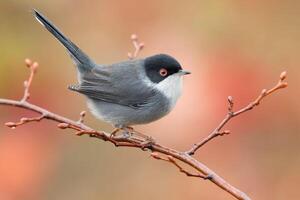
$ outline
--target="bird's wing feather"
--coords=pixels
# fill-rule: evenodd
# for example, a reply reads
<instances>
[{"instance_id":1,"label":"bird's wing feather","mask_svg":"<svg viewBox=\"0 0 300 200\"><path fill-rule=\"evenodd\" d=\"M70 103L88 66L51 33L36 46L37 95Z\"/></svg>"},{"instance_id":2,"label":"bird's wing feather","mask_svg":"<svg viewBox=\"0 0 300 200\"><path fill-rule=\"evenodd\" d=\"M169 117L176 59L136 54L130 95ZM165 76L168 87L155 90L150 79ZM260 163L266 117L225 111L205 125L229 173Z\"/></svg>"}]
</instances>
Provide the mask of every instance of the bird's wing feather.
<instances>
[{"instance_id":1,"label":"bird's wing feather","mask_svg":"<svg viewBox=\"0 0 300 200\"><path fill-rule=\"evenodd\" d=\"M80 85L76 86L71 86L70 89L76 91L85 95L90 98L107 102L119 104L126 106L137 108L142 107L149 105L153 102L153 98L156 94L155 90L143 83L138 73L140 69L136 62L125 61L125 62L108 66L102 67L96 67L89 73L85 73L82 77L82 81Z\"/></svg>"}]
</instances>

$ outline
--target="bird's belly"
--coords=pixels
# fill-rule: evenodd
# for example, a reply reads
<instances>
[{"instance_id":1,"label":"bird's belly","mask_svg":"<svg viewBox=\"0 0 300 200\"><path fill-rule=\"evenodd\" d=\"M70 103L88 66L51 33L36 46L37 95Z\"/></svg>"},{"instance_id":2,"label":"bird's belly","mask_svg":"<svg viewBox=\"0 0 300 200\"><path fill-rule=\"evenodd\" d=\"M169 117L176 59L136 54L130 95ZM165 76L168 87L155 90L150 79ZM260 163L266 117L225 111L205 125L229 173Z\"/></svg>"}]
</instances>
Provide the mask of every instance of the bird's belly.
<instances>
[{"instance_id":1,"label":"bird's belly","mask_svg":"<svg viewBox=\"0 0 300 200\"><path fill-rule=\"evenodd\" d=\"M145 124L159 119L169 113L171 109L167 102L161 102L150 107L150 106L146 107L134 108L117 104L105 102L104 101L88 99L88 106L94 116L115 126L126 126L140 124Z\"/></svg>"}]
</instances>

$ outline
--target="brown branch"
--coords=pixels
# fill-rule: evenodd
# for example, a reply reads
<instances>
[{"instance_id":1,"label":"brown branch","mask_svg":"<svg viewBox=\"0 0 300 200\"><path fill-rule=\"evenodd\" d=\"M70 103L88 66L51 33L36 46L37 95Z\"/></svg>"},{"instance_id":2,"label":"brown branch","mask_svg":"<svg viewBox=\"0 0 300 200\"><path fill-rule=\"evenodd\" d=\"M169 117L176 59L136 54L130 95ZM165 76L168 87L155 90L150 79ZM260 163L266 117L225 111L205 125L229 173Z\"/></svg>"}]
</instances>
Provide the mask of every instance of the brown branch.
<instances>
[{"instance_id":1,"label":"brown branch","mask_svg":"<svg viewBox=\"0 0 300 200\"><path fill-rule=\"evenodd\" d=\"M15 123L11 122L6 123L7 126L14 128L20 125L34 121L39 121L43 119L46 119L58 122L58 127L62 129L71 129L76 131L76 135L80 136L85 135L105 141L111 142L113 144L117 147L128 147L137 148L143 150L148 150L152 152L156 152L161 154L167 156L169 162L176 166L180 171L188 176L196 177L209 180L215 184L222 189L226 191L237 199L246 200L250 200L250 198L244 193L228 183L221 177L202 163L186 153L166 147L154 141L154 140L149 143L146 138L140 137L127 137L117 136L111 137L110 133L108 133L101 131L97 131L87 126L83 123L84 112L82 112L78 121L75 121L51 112L45 109L35 105L28 102L26 98L19 101L7 99L0 99L0 105L4 105L18 107L30 110L41 115L40 117L34 118L22 118L19 122ZM193 174L185 170L179 165L177 161L180 161L195 169L200 174ZM28 97L30 96L28 91L32 80L34 72L30 75L29 82L30 84L26 84L27 88L25 86L26 93ZM226 132L218 134L228 134Z\"/></svg>"},{"instance_id":2,"label":"brown branch","mask_svg":"<svg viewBox=\"0 0 300 200\"><path fill-rule=\"evenodd\" d=\"M75 121L51 112L28 102L30 95L29 90L35 73L39 63L26 59L25 61L26 65L30 70L30 75L27 81L24 82L24 97L19 101L7 99L0 99L0 105L15 106L41 114L39 117L29 118L21 118L19 122L8 122L4 124L13 129L17 127L34 121L37 122L46 119L58 122L58 127L62 129L70 129L75 130L77 136L87 135L91 137L110 142L117 147L128 147L137 148L143 150L148 150L152 152L151 156L156 159L166 161L177 167L179 171L190 177L195 177L211 181L212 182L222 189L226 191L237 199L246 200L250 200L250 198L244 193L231 185L201 162L191 156L202 146L216 137L230 134L229 130L222 131L222 129L230 119L252 109L257 106L258 106L262 99L276 91L287 86L287 82L283 82L286 77L286 72L284 72L280 75L280 79L276 86L268 90L263 90L262 92L255 100L245 107L235 112L233 110L234 103L232 97L228 97L228 112L226 116L214 131L202 141L196 144L187 152L183 152L166 147L156 142L148 136L133 130L135 134L130 137L126 137L115 135L101 131L95 130L83 124L83 121L86 113L85 111L81 111L79 120ZM132 35L131 38L135 49L134 53L128 53L129 60L137 57L139 52L143 49L144 45L143 43L139 43L136 35ZM181 167L178 162L182 162L199 172L195 174L188 171Z\"/></svg>"},{"instance_id":3,"label":"brown branch","mask_svg":"<svg viewBox=\"0 0 300 200\"><path fill-rule=\"evenodd\" d=\"M97 131L85 125L56 114L35 105L31 104L27 102L16 101L7 99L0 99L0 105L6 105L18 107L33 111L42 114L46 120L47 119L54 121L59 122L58 127L64 129L69 128L77 131L76 135L81 135L86 134L90 136L104 141L108 141L112 143L117 147L129 147L138 148L144 150L145 147L142 140L138 140L134 138L111 138L109 133L106 133L102 131ZM175 159L182 161L196 170L204 176L211 177L207 179L209 180L218 186L222 189L226 191L237 199L244 200L250 200L250 198L244 193L228 183L221 177L214 172L205 165L199 161L187 154L161 145L157 143L153 143L152 145L148 147L149 151L158 152L164 155L171 156Z\"/></svg>"},{"instance_id":4,"label":"brown branch","mask_svg":"<svg viewBox=\"0 0 300 200\"><path fill-rule=\"evenodd\" d=\"M45 117L46 116L42 115L39 117L27 118L25 117L21 118L19 122L7 122L4 124L10 128L14 129L18 126L31 122L36 121L34 122L38 122L45 118Z\"/></svg>"},{"instance_id":5,"label":"brown branch","mask_svg":"<svg viewBox=\"0 0 300 200\"><path fill-rule=\"evenodd\" d=\"M24 81L24 94L22 99L20 100L22 101L26 101L28 100L30 96L29 89L31 85L34 75L36 72L37 66L38 68L38 64L37 62L33 62L29 59L25 59L25 63L26 65L30 70L30 75L28 80Z\"/></svg>"},{"instance_id":6,"label":"brown branch","mask_svg":"<svg viewBox=\"0 0 300 200\"><path fill-rule=\"evenodd\" d=\"M263 89L259 96L252 102L251 101L248 105L241 109L235 112L233 112L233 108L234 104L233 99L230 95L228 98L228 113L219 125L208 136L198 143L194 144L194 145L190 150L186 152L187 154L191 155L195 154L196 151L204 145L216 137L226 135L230 133L230 131L221 131L222 128L233 118L241 114L251 110L260 104L263 99L269 95L280 89L286 88L288 85L288 83L283 81L286 79L287 74L284 70L280 75L278 83L273 87L269 90Z\"/></svg>"},{"instance_id":7,"label":"brown branch","mask_svg":"<svg viewBox=\"0 0 300 200\"><path fill-rule=\"evenodd\" d=\"M232 118L257 106L263 98L279 89L286 87L287 83L283 82L286 76L285 72L280 75L280 80L276 86L269 90L263 90L257 99L241 110L233 112L233 102L232 97L228 97L229 106L227 116L213 132L204 140L187 153L182 152L166 147L154 142L148 146L146 148L154 152L158 152L168 157L164 158L153 153L150 155L154 158L170 162L177 167L180 171L188 176L210 180L224 190L231 194L238 199L250 199L247 195L232 186L206 166L192 157L191 156L196 150L215 137L225 135L231 133L228 131L221 131L225 124ZM24 97L19 101L4 99L0 99L0 104L14 106L24 108L41 114L41 117L29 118L23 118L18 122L8 122L4 124L11 128L15 128L26 123L47 119L59 122L58 127L62 129L70 128L77 131L76 134L80 136L85 134L89 136L113 143L117 147L130 147L139 148L143 150L145 149L145 140L138 138L111 137L110 134L102 131L97 131L83 124L83 119L86 113L81 111L80 118L77 122L50 112L33 104L28 103L27 100L29 97L29 89L36 67L31 68L31 73L25 88ZM200 174L193 174L183 169L176 160L179 160L183 162L197 170ZM35 65L29 65L32 66L37 66L37 62Z\"/></svg>"},{"instance_id":8,"label":"brown branch","mask_svg":"<svg viewBox=\"0 0 300 200\"><path fill-rule=\"evenodd\" d=\"M138 36L136 34L132 34L131 36L131 40L135 49L134 53L132 53L128 52L128 58L131 60L136 58L141 50L144 48L144 43L138 41Z\"/></svg>"},{"instance_id":9,"label":"brown branch","mask_svg":"<svg viewBox=\"0 0 300 200\"><path fill-rule=\"evenodd\" d=\"M205 176L198 173L196 174L192 174L194 173L189 172L181 167L172 156L167 156L167 158L160 156L157 152L153 152L152 154L151 152L151 157L152 157L158 160L161 160L172 163L174 165L178 168L180 172L184 173L186 176L193 177L201 178L205 180L212 179L210 178L213 178L208 175Z\"/></svg>"}]
</instances>

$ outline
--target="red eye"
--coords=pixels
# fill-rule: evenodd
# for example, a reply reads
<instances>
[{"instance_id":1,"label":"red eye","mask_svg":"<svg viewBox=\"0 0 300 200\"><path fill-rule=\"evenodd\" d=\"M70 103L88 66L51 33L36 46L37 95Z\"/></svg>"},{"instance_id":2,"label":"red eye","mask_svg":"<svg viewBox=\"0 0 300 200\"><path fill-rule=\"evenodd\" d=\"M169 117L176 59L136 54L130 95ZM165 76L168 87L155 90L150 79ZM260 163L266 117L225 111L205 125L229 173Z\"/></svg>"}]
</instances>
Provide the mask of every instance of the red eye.
<instances>
[{"instance_id":1,"label":"red eye","mask_svg":"<svg viewBox=\"0 0 300 200\"><path fill-rule=\"evenodd\" d=\"M159 71L159 74L164 77L167 76L168 72L165 68L161 68Z\"/></svg>"}]
</instances>

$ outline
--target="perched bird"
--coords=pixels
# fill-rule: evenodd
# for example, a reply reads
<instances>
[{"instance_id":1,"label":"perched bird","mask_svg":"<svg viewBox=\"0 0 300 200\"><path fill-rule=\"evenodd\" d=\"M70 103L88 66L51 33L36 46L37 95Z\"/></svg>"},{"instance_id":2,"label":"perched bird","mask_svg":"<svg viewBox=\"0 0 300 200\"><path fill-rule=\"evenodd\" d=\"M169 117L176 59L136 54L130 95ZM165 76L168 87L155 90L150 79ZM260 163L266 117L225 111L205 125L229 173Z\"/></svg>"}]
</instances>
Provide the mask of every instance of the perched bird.
<instances>
[{"instance_id":1,"label":"perched bird","mask_svg":"<svg viewBox=\"0 0 300 200\"><path fill-rule=\"evenodd\" d=\"M131 125L144 124L157 120L168 114L174 107L178 99L181 95L182 89L182 81L183 75L190 74L188 71L184 71L178 61L169 55L163 54L159 54L141 59L137 59L105 65L95 63L89 57L61 32L45 17L37 11L33 10L34 17L51 33L55 36L57 40L63 44L71 56L77 67L78 75L78 84L69 86L69 89L83 94L87 97L87 104L91 111L96 117L113 125L116 129L125 129Z\"/></svg>"}]
</instances>

